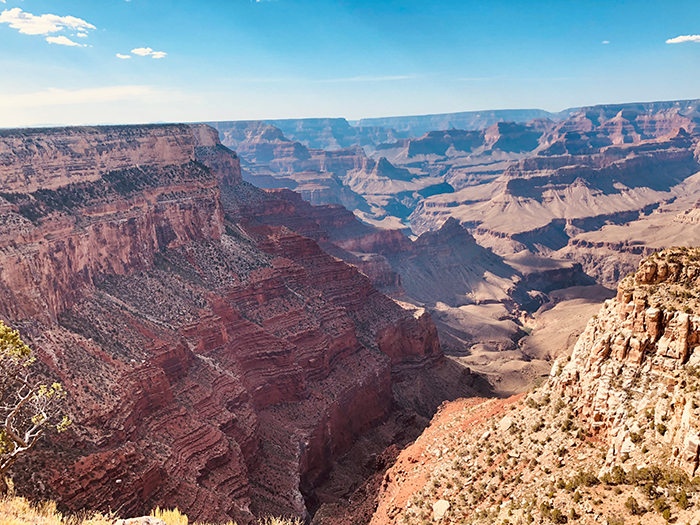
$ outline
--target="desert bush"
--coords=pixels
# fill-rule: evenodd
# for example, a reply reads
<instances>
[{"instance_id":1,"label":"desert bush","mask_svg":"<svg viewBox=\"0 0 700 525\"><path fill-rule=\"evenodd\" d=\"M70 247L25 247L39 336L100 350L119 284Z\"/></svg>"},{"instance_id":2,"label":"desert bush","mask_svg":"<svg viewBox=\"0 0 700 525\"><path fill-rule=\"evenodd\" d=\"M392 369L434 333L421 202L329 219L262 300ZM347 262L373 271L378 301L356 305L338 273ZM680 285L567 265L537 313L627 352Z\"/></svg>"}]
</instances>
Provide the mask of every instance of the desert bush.
<instances>
[{"instance_id":1,"label":"desert bush","mask_svg":"<svg viewBox=\"0 0 700 525\"><path fill-rule=\"evenodd\" d=\"M611 484L616 485L626 484L626 473L622 467L617 464L613 469L610 476Z\"/></svg>"},{"instance_id":2,"label":"desert bush","mask_svg":"<svg viewBox=\"0 0 700 525\"><path fill-rule=\"evenodd\" d=\"M625 503L625 506L629 512L633 515L640 515L644 513L644 509L637 501L633 496L630 496Z\"/></svg>"},{"instance_id":3,"label":"desert bush","mask_svg":"<svg viewBox=\"0 0 700 525\"><path fill-rule=\"evenodd\" d=\"M177 508L173 509L161 509L157 507L151 513L150 515L156 518L161 519L167 523L167 525L188 525L188 517L180 512Z\"/></svg>"},{"instance_id":4,"label":"desert bush","mask_svg":"<svg viewBox=\"0 0 700 525\"><path fill-rule=\"evenodd\" d=\"M599 484L600 480L592 473L588 471L579 470L571 479L566 485L566 489L571 492L582 486L590 487Z\"/></svg>"}]
</instances>

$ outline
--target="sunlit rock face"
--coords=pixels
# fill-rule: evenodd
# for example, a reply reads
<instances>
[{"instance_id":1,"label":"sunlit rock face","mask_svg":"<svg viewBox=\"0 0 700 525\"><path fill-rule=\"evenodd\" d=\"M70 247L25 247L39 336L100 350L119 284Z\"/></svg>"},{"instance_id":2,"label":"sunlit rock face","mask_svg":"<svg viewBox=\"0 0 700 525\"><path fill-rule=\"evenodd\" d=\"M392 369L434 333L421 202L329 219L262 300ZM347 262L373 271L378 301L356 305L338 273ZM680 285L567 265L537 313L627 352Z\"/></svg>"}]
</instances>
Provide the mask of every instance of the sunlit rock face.
<instances>
[{"instance_id":1,"label":"sunlit rock face","mask_svg":"<svg viewBox=\"0 0 700 525\"><path fill-rule=\"evenodd\" d=\"M21 331L37 351L39 374L62 382L69 393L66 411L74 423L67 433L50 437L14 471L18 491L36 498L53 498L66 508L120 509L122 515L139 515L156 506L179 508L194 520L249 522L256 515L306 513L305 496L329 467L359 436L384 421L395 402L391 379L409 369L441 366L442 356L433 322L425 312L406 309L376 290L369 279L356 269L326 254L315 241L278 225L253 224L253 216L267 213L242 182L238 156L220 144L216 131L205 126L128 126L7 131L0 133L0 316ZM248 216L235 215L222 204L221 188L238 193ZM329 221L345 222L342 214Z\"/></svg>"}]
</instances>

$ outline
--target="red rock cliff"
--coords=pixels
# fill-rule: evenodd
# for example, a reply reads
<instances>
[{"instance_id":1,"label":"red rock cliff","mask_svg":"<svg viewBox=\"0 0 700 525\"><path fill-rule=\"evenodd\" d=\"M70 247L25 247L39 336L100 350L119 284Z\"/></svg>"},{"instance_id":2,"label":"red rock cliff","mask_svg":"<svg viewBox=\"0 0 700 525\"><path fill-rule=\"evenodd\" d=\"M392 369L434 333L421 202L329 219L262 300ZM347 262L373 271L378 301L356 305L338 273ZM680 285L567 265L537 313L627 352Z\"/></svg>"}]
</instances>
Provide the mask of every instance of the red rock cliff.
<instances>
[{"instance_id":1,"label":"red rock cliff","mask_svg":"<svg viewBox=\"0 0 700 525\"><path fill-rule=\"evenodd\" d=\"M35 170L25 184L11 174L0 190L0 315L22 331L39 353L41 374L62 380L69 393L69 414L74 424L68 433L52 438L14 470L18 490L34 497L52 497L68 508L120 508L123 514L139 514L155 506L176 506L196 520L248 522L255 514L305 514L304 497L330 465L357 437L385 419L392 405L391 369L442 358L430 317L411 313L377 291L359 271L324 253L314 241L278 226L247 227L223 215L219 183L229 188L241 182L237 158L205 127L157 126L2 132L6 174ZM48 140L62 147L34 149L32 144ZM54 158L60 158L67 171L56 170ZM77 153L75 144L86 144L83 154Z\"/></svg>"}]
</instances>

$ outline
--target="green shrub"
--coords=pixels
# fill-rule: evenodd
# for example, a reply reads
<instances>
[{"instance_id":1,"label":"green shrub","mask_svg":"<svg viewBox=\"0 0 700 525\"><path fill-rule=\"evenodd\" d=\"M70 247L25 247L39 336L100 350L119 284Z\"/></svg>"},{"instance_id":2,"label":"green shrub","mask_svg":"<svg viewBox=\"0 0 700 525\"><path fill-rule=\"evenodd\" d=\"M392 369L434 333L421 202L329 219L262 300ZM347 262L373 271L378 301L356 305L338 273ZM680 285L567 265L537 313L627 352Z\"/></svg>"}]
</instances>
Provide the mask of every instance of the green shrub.
<instances>
[{"instance_id":1,"label":"green shrub","mask_svg":"<svg viewBox=\"0 0 700 525\"><path fill-rule=\"evenodd\" d=\"M644 509L637 501L633 496L630 496L625 503L625 506L629 512L633 515L640 515L644 513Z\"/></svg>"}]
</instances>

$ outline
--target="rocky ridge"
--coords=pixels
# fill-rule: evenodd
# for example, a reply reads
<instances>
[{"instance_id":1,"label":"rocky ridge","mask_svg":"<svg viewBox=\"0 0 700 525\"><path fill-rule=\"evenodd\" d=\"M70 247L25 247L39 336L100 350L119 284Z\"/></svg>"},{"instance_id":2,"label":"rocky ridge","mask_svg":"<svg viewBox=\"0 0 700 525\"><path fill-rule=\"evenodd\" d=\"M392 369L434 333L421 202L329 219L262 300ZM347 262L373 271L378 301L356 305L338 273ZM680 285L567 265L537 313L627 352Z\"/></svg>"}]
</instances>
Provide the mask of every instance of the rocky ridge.
<instances>
[{"instance_id":1,"label":"rocky ridge","mask_svg":"<svg viewBox=\"0 0 700 525\"><path fill-rule=\"evenodd\" d=\"M617 297L606 302L579 339L571 356L557 360L546 383L531 393L504 400L464 400L444 405L422 437L400 454L395 465L386 473L371 524L418 523L428 520L445 523L638 523L695 522L699 517L700 478L698 474L698 367L699 359L697 284L700 249L675 248L662 251L644 260L636 273L620 281Z\"/></svg>"}]
</instances>

